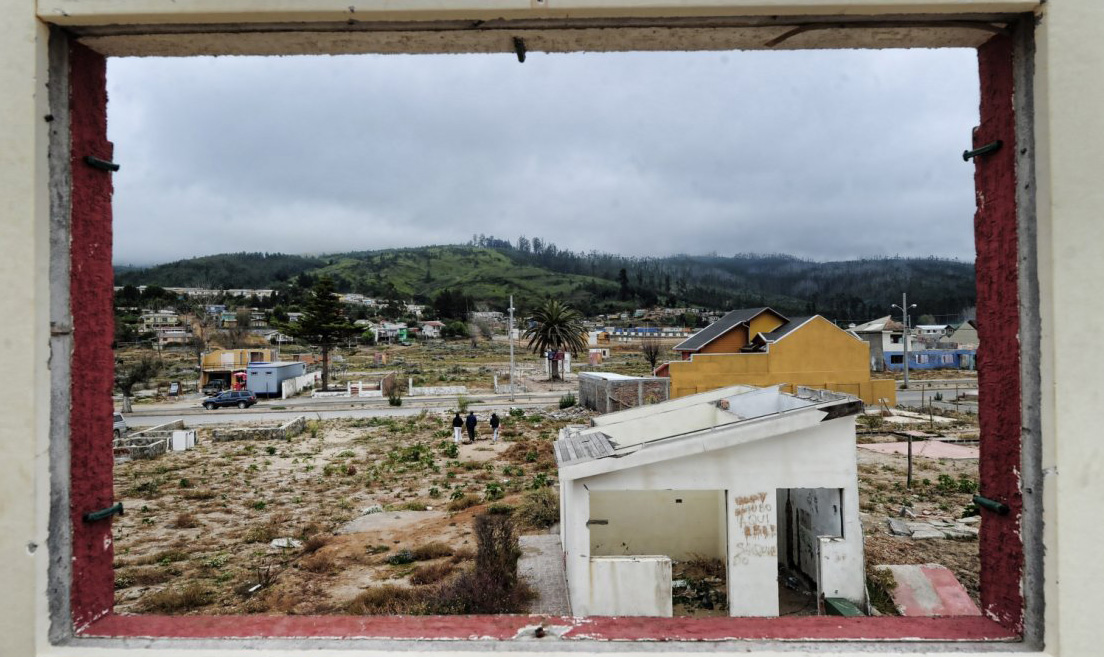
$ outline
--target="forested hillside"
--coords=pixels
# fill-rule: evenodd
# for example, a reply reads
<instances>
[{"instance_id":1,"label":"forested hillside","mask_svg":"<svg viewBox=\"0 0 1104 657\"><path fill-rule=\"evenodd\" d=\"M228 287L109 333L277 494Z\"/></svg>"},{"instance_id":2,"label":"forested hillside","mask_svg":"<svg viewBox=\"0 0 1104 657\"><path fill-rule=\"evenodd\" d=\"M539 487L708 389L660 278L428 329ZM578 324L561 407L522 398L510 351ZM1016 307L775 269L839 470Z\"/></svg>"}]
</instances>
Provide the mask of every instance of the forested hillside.
<instances>
[{"instance_id":1,"label":"forested hillside","mask_svg":"<svg viewBox=\"0 0 1104 657\"><path fill-rule=\"evenodd\" d=\"M462 295L473 308L502 309L511 293L522 312L547 296L562 298L588 315L659 305L670 307L695 306L718 310L767 305L789 314L819 313L838 321L861 321L889 314L891 304L900 303L902 292L907 292L918 316L929 315L941 322L950 322L975 304L973 264L934 258L891 258L817 263L779 254L766 255L748 254L640 258L601 253L576 253L535 238L513 242L478 235L468 244L353 252L313 257L278 254L241 253L195 258L144 269L117 272L117 284L227 288L257 287L281 289L283 298L293 300L317 275L331 275L339 291L360 293L371 297L432 303L447 289L451 295Z\"/></svg>"}]
</instances>

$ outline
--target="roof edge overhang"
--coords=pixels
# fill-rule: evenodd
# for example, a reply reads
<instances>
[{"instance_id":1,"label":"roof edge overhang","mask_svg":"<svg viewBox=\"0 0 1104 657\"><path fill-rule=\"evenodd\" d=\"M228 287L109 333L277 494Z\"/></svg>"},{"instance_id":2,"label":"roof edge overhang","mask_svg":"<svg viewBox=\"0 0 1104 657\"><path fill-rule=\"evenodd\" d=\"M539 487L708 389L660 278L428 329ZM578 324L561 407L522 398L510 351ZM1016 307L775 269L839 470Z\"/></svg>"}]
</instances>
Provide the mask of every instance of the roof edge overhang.
<instances>
[{"instance_id":1,"label":"roof edge overhang","mask_svg":"<svg viewBox=\"0 0 1104 657\"><path fill-rule=\"evenodd\" d=\"M809 406L759 418L728 423L678 436L641 444L632 451L608 457L561 465L559 469L561 481L576 480L634 468L674 459L717 451L815 427L825 421L855 414L855 400L844 399L828 403Z\"/></svg>"}]
</instances>

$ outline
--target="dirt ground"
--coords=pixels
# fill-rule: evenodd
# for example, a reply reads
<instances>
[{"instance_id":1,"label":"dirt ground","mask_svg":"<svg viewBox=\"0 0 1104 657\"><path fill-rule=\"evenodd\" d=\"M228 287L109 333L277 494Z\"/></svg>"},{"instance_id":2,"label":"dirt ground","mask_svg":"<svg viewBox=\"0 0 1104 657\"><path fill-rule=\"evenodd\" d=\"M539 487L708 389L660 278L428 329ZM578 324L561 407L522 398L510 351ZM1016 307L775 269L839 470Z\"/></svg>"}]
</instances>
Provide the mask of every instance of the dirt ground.
<instances>
[{"instance_id":1,"label":"dirt ground","mask_svg":"<svg viewBox=\"0 0 1104 657\"><path fill-rule=\"evenodd\" d=\"M974 601L978 604L980 563L977 540L927 539L920 540L891 535L887 526L887 517L902 518L902 509L908 508L920 522L933 519L952 520L977 513L971 501L978 479L978 460L914 458L913 487L906 488L907 459L904 455L886 454L858 449L860 510L865 540L865 557L867 569L877 565L934 563L944 565L956 575ZM874 436L877 441L891 442L901 440L897 436Z\"/></svg>"},{"instance_id":2,"label":"dirt ground","mask_svg":"<svg viewBox=\"0 0 1104 657\"><path fill-rule=\"evenodd\" d=\"M473 516L495 506L525 507L525 495L535 490L555 493L556 469L551 445L563 424L585 422L586 412L580 410L532 412L513 417L503 410L502 442L491 445L485 423L480 427L481 441L452 450L450 413L424 413L418 416L317 422L291 441L211 442L205 429L195 450L115 466L116 495L128 511L115 522L116 613L227 614L278 613L309 614L348 614L356 596L386 584L408 588L446 579L469 567L474 555ZM905 488L906 457L859 449L857 459L867 565L939 563L950 568L977 602L979 562L976 540L914 539L890 535L885 522L908 508L919 519L953 519L972 514L970 497L978 482L977 460L915 458L913 488ZM676 578L690 583L680 614L723 615L723 564L719 575L707 564L682 564ZM868 427L878 421L864 419L860 442L898 441L899 437ZM977 427L967 415L942 426L944 433L970 435ZM799 599L792 613L802 613L807 601Z\"/></svg>"},{"instance_id":3,"label":"dirt ground","mask_svg":"<svg viewBox=\"0 0 1104 657\"><path fill-rule=\"evenodd\" d=\"M451 454L451 415L436 413L409 417L313 422L308 431L289 441L210 442L205 429L195 450L115 465L115 489L128 512L114 522L117 613L186 613L219 614L278 613L312 614L343 613L359 591L384 583L408 587L415 583L439 581L460 571L474 558L473 516L493 505L521 505L526 492L554 488L556 471L551 442L568 419L554 419L539 411L516 417L503 412L502 442L491 445L485 419L479 440ZM285 548L272 546L276 539L292 539Z\"/></svg>"}]
</instances>

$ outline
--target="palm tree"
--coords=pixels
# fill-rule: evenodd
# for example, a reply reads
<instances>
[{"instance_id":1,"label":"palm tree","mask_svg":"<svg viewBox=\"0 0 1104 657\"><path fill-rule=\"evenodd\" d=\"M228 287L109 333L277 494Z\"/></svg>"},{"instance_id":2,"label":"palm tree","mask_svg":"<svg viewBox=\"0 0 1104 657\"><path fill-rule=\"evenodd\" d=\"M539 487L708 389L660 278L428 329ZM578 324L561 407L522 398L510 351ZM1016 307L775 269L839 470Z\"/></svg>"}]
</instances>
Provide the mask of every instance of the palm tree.
<instances>
[{"instance_id":1,"label":"palm tree","mask_svg":"<svg viewBox=\"0 0 1104 657\"><path fill-rule=\"evenodd\" d=\"M575 354L586 348L585 330L581 322L581 316L577 311L554 299L549 299L536 309L531 318L531 325L525 330L523 337L528 338L528 347L535 353L540 354L552 350L565 350ZM558 361L552 361L551 377L555 380L558 376Z\"/></svg>"}]
</instances>

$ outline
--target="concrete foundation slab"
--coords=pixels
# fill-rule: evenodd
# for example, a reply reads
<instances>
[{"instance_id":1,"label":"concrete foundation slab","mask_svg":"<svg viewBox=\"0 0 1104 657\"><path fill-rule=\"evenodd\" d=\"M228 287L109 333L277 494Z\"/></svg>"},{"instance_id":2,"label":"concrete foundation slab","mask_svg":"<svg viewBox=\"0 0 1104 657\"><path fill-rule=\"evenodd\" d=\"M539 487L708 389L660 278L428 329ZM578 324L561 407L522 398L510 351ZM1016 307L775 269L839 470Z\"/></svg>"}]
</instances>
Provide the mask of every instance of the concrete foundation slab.
<instances>
[{"instance_id":1,"label":"concrete foundation slab","mask_svg":"<svg viewBox=\"0 0 1104 657\"><path fill-rule=\"evenodd\" d=\"M950 570L942 566L934 564L926 565L892 565L878 567L889 570L897 583L890 595L902 616L981 616L980 611Z\"/></svg>"},{"instance_id":2,"label":"concrete foundation slab","mask_svg":"<svg viewBox=\"0 0 1104 657\"><path fill-rule=\"evenodd\" d=\"M979 448L953 444L935 440L912 442L913 455L931 458L964 459L979 459ZM908 450L908 442L896 442L894 443L870 443L856 445L860 448L885 454L895 454L906 455Z\"/></svg>"}]
</instances>

